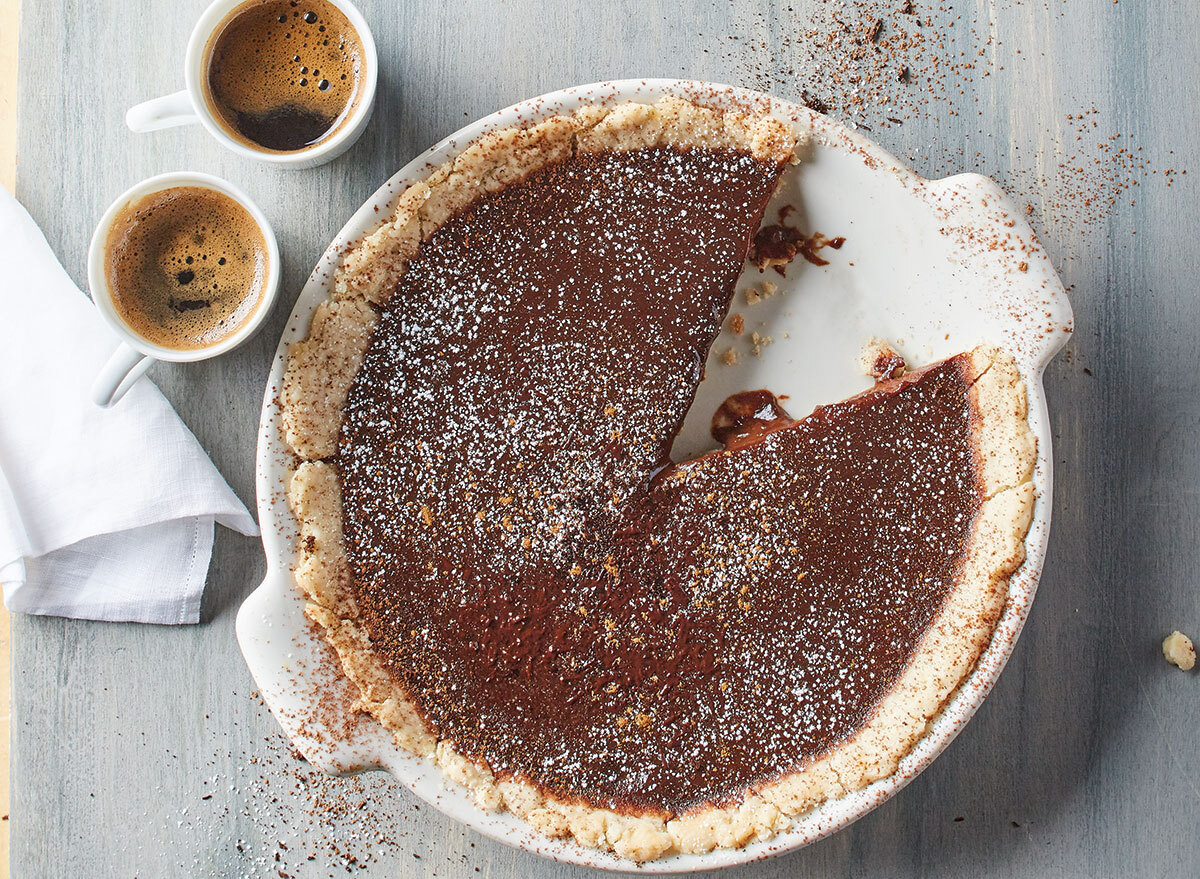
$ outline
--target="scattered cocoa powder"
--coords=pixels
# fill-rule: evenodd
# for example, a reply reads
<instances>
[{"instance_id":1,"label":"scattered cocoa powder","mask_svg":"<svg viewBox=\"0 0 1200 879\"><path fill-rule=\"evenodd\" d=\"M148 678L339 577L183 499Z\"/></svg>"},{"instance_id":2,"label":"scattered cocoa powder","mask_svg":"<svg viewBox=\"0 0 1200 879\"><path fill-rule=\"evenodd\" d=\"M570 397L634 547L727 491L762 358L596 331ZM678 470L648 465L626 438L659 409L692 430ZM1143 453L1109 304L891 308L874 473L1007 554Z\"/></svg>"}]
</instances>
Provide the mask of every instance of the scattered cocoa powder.
<instances>
[{"instance_id":1,"label":"scattered cocoa powder","mask_svg":"<svg viewBox=\"0 0 1200 879\"><path fill-rule=\"evenodd\" d=\"M896 148L881 131L918 120L938 126L956 118L955 137L936 137L928 150L908 158L931 178L973 170L994 177L1010 194L1024 196L1026 213L1042 231L1054 229L1062 241L1091 232L1108 234L1107 221L1116 211L1135 206L1137 188L1151 181L1169 188L1187 173L1171 151L1150 156L1131 131L1121 130L1094 105L1063 95L1058 126L1052 126L1035 144L1006 143L997 162L993 139L999 135L985 126L984 95L996 89L991 80L1013 88L1040 77L1047 60L1023 47L999 54L998 49L1020 43L1013 27L1024 17L1062 21L1080 13L1068 4L1045 0L1000 8L991 20L971 6L943 0L920 2L888 0L818 0L803 11L785 6L783 13L748 4L738 8L725 42L725 59L746 85L798 102L879 138L885 147ZM770 43L751 36L763 32L773 33Z\"/></svg>"}]
</instances>

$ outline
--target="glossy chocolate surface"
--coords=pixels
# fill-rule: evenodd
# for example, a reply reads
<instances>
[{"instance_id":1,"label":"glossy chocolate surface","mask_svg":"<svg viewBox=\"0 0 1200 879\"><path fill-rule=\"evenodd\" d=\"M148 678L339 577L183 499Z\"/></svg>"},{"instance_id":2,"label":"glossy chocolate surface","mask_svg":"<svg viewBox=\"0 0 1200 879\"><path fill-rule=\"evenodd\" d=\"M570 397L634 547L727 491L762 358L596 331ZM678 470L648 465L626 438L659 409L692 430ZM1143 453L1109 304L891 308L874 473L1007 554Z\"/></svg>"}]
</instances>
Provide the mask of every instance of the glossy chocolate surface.
<instances>
[{"instance_id":1,"label":"glossy chocolate surface","mask_svg":"<svg viewBox=\"0 0 1200 879\"><path fill-rule=\"evenodd\" d=\"M714 440L727 448L735 448L758 441L765 434L788 426L794 422L775 395L766 389L739 392L727 398L712 416L709 431Z\"/></svg>"}]
</instances>

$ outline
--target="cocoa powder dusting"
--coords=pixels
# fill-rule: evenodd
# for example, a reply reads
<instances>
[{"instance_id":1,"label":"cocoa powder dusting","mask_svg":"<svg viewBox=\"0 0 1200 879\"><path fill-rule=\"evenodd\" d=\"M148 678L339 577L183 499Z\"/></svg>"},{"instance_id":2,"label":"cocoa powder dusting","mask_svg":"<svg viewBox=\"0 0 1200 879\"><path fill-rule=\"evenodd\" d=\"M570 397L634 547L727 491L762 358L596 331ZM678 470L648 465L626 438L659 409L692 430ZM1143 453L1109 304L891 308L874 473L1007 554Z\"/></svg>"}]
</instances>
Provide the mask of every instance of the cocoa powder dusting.
<instances>
[{"instance_id":1,"label":"cocoa powder dusting","mask_svg":"<svg viewBox=\"0 0 1200 879\"><path fill-rule=\"evenodd\" d=\"M1061 95L1059 122L1022 141L998 143L988 96L998 92L1004 101L1038 87L1047 59L1021 46L1028 28L1045 29L1048 21L1057 28L1081 10L1053 0L994 7L991 18L969 5L911 0L819 0L806 6L766 12L751 4L736 7L730 32L724 39L724 60L741 75L728 78L804 105L867 133L892 150L909 145L905 161L932 179L972 170L995 178L1011 195L1024 196L1036 225L1066 241L1092 232L1107 234L1106 222L1115 212L1135 206L1137 189L1150 183L1170 187L1186 173L1171 150L1152 155L1115 118L1102 112L1088 95ZM886 130L916 124L923 133L936 131L954 119L955 137L935 136L914 150L915 137L903 143L890 142ZM770 31L770 42L752 35Z\"/></svg>"}]
</instances>

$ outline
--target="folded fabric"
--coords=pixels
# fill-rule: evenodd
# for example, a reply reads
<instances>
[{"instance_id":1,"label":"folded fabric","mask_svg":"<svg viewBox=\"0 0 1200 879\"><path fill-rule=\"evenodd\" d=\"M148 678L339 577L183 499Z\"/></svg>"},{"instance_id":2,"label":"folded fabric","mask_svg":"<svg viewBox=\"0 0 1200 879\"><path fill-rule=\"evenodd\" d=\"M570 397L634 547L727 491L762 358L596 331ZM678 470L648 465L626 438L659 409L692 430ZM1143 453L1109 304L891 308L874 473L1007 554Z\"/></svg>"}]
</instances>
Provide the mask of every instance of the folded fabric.
<instances>
[{"instance_id":1,"label":"folded fabric","mask_svg":"<svg viewBox=\"0 0 1200 879\"><path fill-rule=\"evenodd\" d=\"M228 486L197 441L152 382L144 378L112 409L102 409L90 402L89 387L118 342L88 299L71 281L31 217L18 202L0 188L0 263L6 267L0 286L0 584L9 610L80 618L165 623L196 623L212 549L214 521L248 536L259 533L251 514Z\"/></svg>"}]
</instances>

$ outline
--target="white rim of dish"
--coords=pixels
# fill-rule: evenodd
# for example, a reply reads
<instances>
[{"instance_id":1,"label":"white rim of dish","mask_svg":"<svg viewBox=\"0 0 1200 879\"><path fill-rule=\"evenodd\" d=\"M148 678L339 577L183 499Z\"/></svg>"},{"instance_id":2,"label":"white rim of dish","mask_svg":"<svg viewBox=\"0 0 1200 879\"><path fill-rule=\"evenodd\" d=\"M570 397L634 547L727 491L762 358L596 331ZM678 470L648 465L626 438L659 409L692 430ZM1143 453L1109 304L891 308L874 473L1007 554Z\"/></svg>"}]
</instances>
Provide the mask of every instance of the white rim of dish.
<instances>
[{"instance_id":1,"label":"white rim of dish","mask_svg":"<svg viewBox=\"0 0 1200 879\"><path fill-rule=\"evenodd\" d=\"M383 767L419 797L448 816L493 839L557 861L616 871L665 874L715 869L764 859L809 845L845 827L894 796L950 744L989 694L1013 649L1031 607L1045 558L1053 499L1051 439L1042 376L1045 367L1070 336L1074 320L1064 289L1022 212L991 179L975 174L962 174L934 181L923 179L869 139L808 108L749 89L694 81L647 79L595 83L557 91L523 101L466 126L416 157L379 188L344 226L318 262L299 297L277 349L264 397L257 452L258 510L269 570L263 582L246 600L237 618L238 639L265 701L294 742L305 737L284 703L292 694L286 688L297 681L318 687L301 672L275 667L296 658L294 649L271 644L268 631L276 621L263 614L270 601L289 600L298 614L302 602L292 580L294 521L284 497L282 478L291 470L292 455L280 437L278 399L289 344L305 337L313 309L328 296L335 269L347 247L377 226L400 193L487 131L530 122L589 103L629 100L653 101L669 93L712 105L754 108L808 129L823 146L858 154L871 168L894 177L954 229L966 232L963 259L978 260L992 272L1014 270L1013 286L1024 304L1044 311L1044 324L1014 326L1006 343L1016 356L1028 389L1031 427L1039 440L1034 480L1038 498L1026 545L1026 562L1011 579L1005 607L990 644L975 667L892 775L795 818L790 828L768 840L699 855L677 855L639 865L570 841L544 838L509 813L488 813L475 807L462 788L437 791L429 785L429 768L441 778L437 766L403 752L380 737L316 764L333 772ZM972 232L997 231L1021 246L997 251L975 241Z\"/></svg>"}]
</instances>

